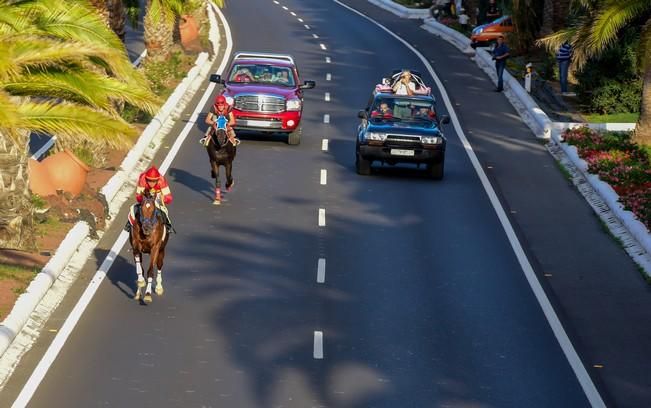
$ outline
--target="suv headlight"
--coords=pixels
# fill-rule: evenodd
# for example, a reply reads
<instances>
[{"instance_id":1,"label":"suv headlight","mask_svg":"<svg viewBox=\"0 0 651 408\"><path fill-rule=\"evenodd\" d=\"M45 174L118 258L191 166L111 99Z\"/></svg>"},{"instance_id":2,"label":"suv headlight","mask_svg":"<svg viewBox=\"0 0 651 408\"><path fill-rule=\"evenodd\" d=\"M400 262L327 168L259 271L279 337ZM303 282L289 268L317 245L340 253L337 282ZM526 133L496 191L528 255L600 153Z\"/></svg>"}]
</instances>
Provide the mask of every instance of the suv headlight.
<instances>
[{"instance_id":1,"label":"suv headlight","mask_svg":"<svg viewBox=\"0 0 651 408\"><path fill-rule=\"evenodd\" d=\"M386 140L387 134L385 133L370 132L366 134L366 138L369 140L378 141L382 141L382 142Z\"/></svg>"},{"instance_id":2,"label":"suv headlight","mask_svg":"<svg viewBox=\"0 0 651 408\"><path fill-rule=\"evenodd\" d=\"M289 111L300 111L301 109L301 100L299 99L288 99L286 103L286 109Z\"/></svg>"},{"instance_id":3,"label":"suv headlight","mask_svg":"<svg viewBox=\"0 0 651 408\"><path fill-rule=\"evenodd\" d=\"M441 144L443 141L442 137L433 136L429 137L423 137L421 138L421 142L424 144Z\"/></svg>"},{"instance_id":4,"label":"suv headlight","mask_svg":"<svg viewBox=\"0 0 651 408\"><path fill-rule=\"evenodd\" d=\"M233 106L234 100L235 99L231 96L225 96L226 103L231 106Z\"/></svg>"}]
</instances>

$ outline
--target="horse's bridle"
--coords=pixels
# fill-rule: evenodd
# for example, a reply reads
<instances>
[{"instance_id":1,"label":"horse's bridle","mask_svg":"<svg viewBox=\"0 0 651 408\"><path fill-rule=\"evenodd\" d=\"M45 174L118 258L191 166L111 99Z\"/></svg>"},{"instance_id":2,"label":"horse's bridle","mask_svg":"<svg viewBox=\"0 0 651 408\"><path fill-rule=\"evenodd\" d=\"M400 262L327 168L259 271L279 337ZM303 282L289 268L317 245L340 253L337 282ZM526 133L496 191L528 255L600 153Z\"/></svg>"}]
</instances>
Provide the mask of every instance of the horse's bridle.
<instances>
[{"instance_id":1,"label":"horse's bridle","mask_svg":"<svg viewBox=\"0 0 651 408\"><path fill-rule=\"evenodd\" d=\"M144 197L141 206L148 204L154 205L154 210L151 217L144 217L143 214L142 207L140 210L138 216L144 235L147 236L152 232L158 221L158 216L160 211L155 203L156 201L155 197Z\"/></svg>"}]
</instances>

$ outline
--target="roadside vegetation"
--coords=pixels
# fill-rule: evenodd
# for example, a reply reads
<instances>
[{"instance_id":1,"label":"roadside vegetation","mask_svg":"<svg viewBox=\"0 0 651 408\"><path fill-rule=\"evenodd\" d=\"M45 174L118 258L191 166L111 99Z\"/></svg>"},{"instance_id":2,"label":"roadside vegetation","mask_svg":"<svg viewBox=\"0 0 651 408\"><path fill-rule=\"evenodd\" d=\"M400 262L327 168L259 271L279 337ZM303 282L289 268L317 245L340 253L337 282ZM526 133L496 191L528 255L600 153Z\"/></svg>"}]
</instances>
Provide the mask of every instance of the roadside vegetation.
<instances>
[{"instance_id":1,"label":"roadside vegetation","mask_svg":"<svg viewBox=\"0 0 651 408\"><path fill-rule=\"evenodd\" d=\"M526 62L532 62L537 76L542 81L557 81L559 77L555 54L561 44L567 40L572 46L574 52L569 76L571 87L577 94L575 104L586 121L603 122L611 120L637 122L636 131L632 138L641 144L651 144L651 1L645 0L496 0L503 14L512 16L516 32L508 35L513 57L507 67L517 78L522 77ZM489 0L464 0L463 5L470 18L471 26L487 22L484 16ZM456 18L443 18L439 21L468 35L468 30L462 30Z\"/></svg>"}]
</instances>

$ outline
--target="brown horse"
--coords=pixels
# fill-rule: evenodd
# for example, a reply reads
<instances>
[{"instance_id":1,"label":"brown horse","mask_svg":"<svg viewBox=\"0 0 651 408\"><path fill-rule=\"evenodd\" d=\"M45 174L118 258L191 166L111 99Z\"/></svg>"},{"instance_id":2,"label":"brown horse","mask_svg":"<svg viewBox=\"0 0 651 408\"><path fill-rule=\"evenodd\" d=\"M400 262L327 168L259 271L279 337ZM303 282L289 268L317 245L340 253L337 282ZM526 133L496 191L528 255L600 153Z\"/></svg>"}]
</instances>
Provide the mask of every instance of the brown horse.
<instances>
[{"instance_id":1,"label":"brown horse","mask_svg":"<svg viewBox=\"0 0 651 408\"><path fill-rule=\"evenodd\" d=\"M132 251L136 265L136 270L138 278L137 283L137 290L134 298L140 301L142 288L146 287L145 293L143 299L145 303L152 303L152 286L154 274L153 269L155 264L157 268L156 287L155 291L159 295L163 295L162 274L162 270L165 253L165 248L169 237L162 212L156 205L156 195L152 196L148 190L145 190L138 214L136 214L134 224L131 229L130 240ZM150 260L146 282L143 276L142 259L142 254L150 254Z\"/></svg>"},{"instance_id":2,"label":"brown horse","mask_svg":"<svg viewBox=\"0 0 651 408\"><path fill-rule=\"evenodd\" d=\"M221 204L222 195L221 188L221 182L219 174L219 167L224 166L226 173L226 189L230 192L234 184L232 173L232 164L235 157L237 148L228 139L225 129L219 128L210 128L206 137L206 149L209 157L211 168L211 175L215 180L215 196L213 204L217 205Z\"/></svg>"}]
</instances>

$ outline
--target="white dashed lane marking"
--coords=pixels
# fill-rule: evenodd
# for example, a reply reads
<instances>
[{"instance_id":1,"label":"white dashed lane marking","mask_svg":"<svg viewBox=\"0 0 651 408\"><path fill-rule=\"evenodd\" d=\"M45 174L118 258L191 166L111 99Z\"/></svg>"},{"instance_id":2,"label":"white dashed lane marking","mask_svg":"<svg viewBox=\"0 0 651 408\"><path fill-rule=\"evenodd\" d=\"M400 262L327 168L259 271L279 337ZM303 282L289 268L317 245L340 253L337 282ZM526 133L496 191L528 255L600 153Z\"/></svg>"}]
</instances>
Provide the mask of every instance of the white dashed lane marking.
<instances>
[{"instance_id":1,"label":"white dashed lane marking","mask_svg":"<svg viewBox=\"0 0 651 408\"><path fill-rule=\"evenodd\" d=\"M331 58L327 56L328 57L325 57L326 64L327 63L331 63Z\"/></svg>"},{"instance_id":2,"label":"white dashed lane marking","mask_svg":"<svg viewBox=\"0 0 651 408\"><path fill-rule=\"evenodd\" d=\"M296 16L296 13L295 12L291 12L289 13L293 16Z\"/></svg>"},{"instance_id":3,"label":"white dashed lane marking","mask_svg":"<svg viewBox=\"0 0 651 408\"><path fill-rule=\"evenodd\" d=\"M321 228L322 227L326 226L326 215L325 210L324 208L320 208L318 214L318 224Z\"/></svg>"},{"instance_id":4,"label":"white dashed lane marking","mask_svg":"<svg viewBox=\"0 0 651 408\"><path fill-rule=\"evenodd\" d=\"M313 38L317 39L320 37L316 34L313 34Z\"/></svg>"},{"instance_id":5,"label":"white dashed lane marking","mask_svg":"<svg viewBox=\"0 0 651 408\"><path fill-rule=\"evenodd\" d=\"M306 24L303 26L308 30L310 30L310 26Z\"/></svg>"},{"instance_id":6,"label":"white dashed lane marking","mask_svg":"<svg viewBox=\"0 0 651 408\"><path fill-rule=\"evenodd\" d=\"M325 258L319 258L317 268L317 283L323 283L325 282L325 278L326 262Z\"/></svg>"},{"instance_id":7,"label":"white dashed lane marking","mask_svg":"<svg viewBox=\"0 0 651 408\"><path fill-rule=\"evenodd\" d=\"M322 185L326 185L327 183L327 170L325 169L321 169L320 176L320 184Z\"/></svg>"},{"instance_id":8,"label":"white dashed lane marking","mask_svg":"<svg viewBox=\"0 0 651 408\"><path fill-rule=\"evenodd\" d=\"M326 46L324 45L326 44L320 43L320 48L323 50L327 50Z\"/></svg>"},{"instance_id":9,"label":"white dashed lane marking","mask_svg":"<svg viewBox=\"0 0 651 408\"><path fill-rule=\"evenodd\" d=\"M314 334L314 348L313 355L314 359L323 359L324 355L323 354L323 332L319 331L315 331Z\"/></svg>"},{"instance_id":10,"label":"white dashed lane marking","mask_svg":"<svg viewBox=\"0 0 651 408\"><path fill-rule=\"evenodd\" d=\"M326 75L326 81L331 81L331 75L332 74L328 73Z\"/></svg>"},{"instance_id":11,"label":"white dashed lane marking","mask_svg":"<svg viewBox=\"0 0 651 408\"><path fill-rule=\"evenodd\" d=\"M322 151L328 151L328 146L329 144L328 139L323 139L322 142Z\"/></svg>"},{"instance_id":12,"label":"white dashed lane marking","mask_svg":"<svg viewBox=\"0 0 651 408\"><path fill-rule=\"evenodd\" d=\"M284 6L281 7L285 10L288 10L288 7Z\"/></svg>"},{"instance_id":13,"label":"white dashed lane marking","mask_svg":"<svg viewBox=\"0 0 651 408\"><path fill-rule=\"evenodd\" d=\"M325 101L329 102L330 100L330 93L328 92L326 92L324 97Z\"/></svg>"},{"instance_id":14,"label":"white dashed lane marking","mask_svg":"<svg viewBox=\"0 0 651 408\"><path fill-rule=\"evenodd\" d=\"M302 23L303 23L304 20L302 18L298 18L298 21Z\"/></svg>"},{"instance_id":15,"label":"white dashed lane marking","mask_svg":"<svg viewBox=\"0 0 651 408\"><path fill-rule=\"evenodd\" d=\"M327 124L330 123L330 115L328 114L324 114L323 121L323 123Z\"/></svg>"}]
</instances>

